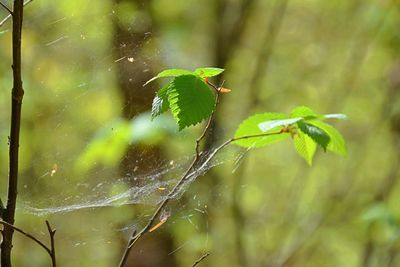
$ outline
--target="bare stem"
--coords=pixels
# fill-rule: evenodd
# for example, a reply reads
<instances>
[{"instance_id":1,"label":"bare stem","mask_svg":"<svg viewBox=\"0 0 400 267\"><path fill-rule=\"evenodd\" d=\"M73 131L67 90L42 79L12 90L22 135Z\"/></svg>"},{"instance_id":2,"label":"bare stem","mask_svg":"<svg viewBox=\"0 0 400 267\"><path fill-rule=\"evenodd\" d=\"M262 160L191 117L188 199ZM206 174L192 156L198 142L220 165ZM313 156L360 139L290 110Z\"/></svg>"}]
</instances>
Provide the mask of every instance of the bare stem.
<instances>
[{"instance_id":1,"label":"bare stem","mask_svg":"<svg viewBox=\"0 0 400 267\"><path fill-rule=\"evenodd\" d=\"M179 189L184 183L189 176L195 165L199 161L201 153L196 153L194 158L192 162L186 171L181 178L173 188L168 194L166 198L161 202L146 225L141 231L136 234L136 231L134 231L128 243L119 265L121 267L125 264L128 256L133 246L142 236L148 232L152 225L163 209L168 203L171 198L177 193ZM265 136L278 135L284 132L280 131L279 132L267 133L252 135L244 136L227 140L214 150L202 164L199 168L200 169L207 165L210 160L214 158L216 154L228 145L236 141L245 139L265 137ZM196 151L198 151L199 142L196 142ZM208 127L209 127L210 123L207 123Z\"/></svg>"},{"instance_id":2,"label":"bare stem","mask_svg":"<svg viewBox=\"0 0 400 267\"><path fill-rule=\"evenodd\" d=\"M49 221L46 220L46 224L49 234L51 247L50 250L51 253L49 253L52 261L52 267L56 267L56 260L55 243L54 238L56 231L56 230L51 228Z\"/></svg>"},{"instance_id":3,"label":"bare stem","mask_svg":"<svg viewBox=\"0 0 400 267\"><path fill-rule=\"evenodd\" d=\"M9 223L2 220L0 220L0 224L4 225L6 227L11 228L32 240L40 246L48 253L51 258L53 263L52 267L56 267L55 262L55 257L54 240L54 236L55 230L51 229L49 224L46 220L46 224L49 230L49 232L51 240L51 248L50 248L45 244L37 238L21 229Z\"/></svg>"},{"instance_id":4,"label":"bare stem","mask_svg":"<svg viewBox=\"0 0 400 267\"><path fill-rule=\"evenodd\" d=\"M13 13L9 7L0 1L0 5L5 9L8 11L10 16L13 16Z\"/></svg>"},{"instance_id":5,"label":"bare stem","mask_svg":"<svg viewBox=\"0 0 400 267\"><path fill-rule=\"evenodd\" d=\"M12 15L10 13L9 15L4 18L4 19L0 21L0 27L4 25L10 18L11 20ZM32 2L34 0L28 0L24 2L24 6L25 6Z\"/></svg>"},{"instance_id":6,"label":"bare stem","mask_svg":"<svg viewBox=\"0 0 400 267\"><path fill-rule=\"evenodd\" d=\"M129 254L134 244L145 234L150 230L157 217L158 217L163 209L168 203L171 198L176 194L189 176L191 172L200 158L201 152L199 151L200 143L204 138L206 134L210 127L212 119L213 119L215 111L219 101L219 91L215 85L210 85L215 89L216 93L215 99L216 98L214 111L212 113L202 133L196 141L195 150L195 154L194 159L180 179L177 183L170 191L166 197L159 205L148 222L143 229L136 234L136 230L132 233L120 262L119 266L121 267L125 264Z\"/></svg>"},{"instance_id":7,"label":"bare stem","mask_svg":"<svg viewBox=\"0 0 400 267\"><path fill-rule=\"evenodd\" d=\"M11 95L11 121L10 134L9 157L9 166L8 189L7 201L6 208L3 213L3 218L9 225L5 224L3 232L3 241L1 245L1 266L6 267L11 267L11 253L14 228L8 226L14 224L17 195L18 175L19 151L20 130L22 101L24 93L22 84L21 55L22 21L23 23L23 0L14 0L14 5L12 31L12 57L13 61L12 65L13 73L13 86Z\"/></svg>"},{"instance_id":8,"label":"bare stem","mask_svg":"<svg viewBox=\"0 0 400 267\"><path fill-rule=\"evenodd\" d=\"M196 262L191 266L194 267L196 266L209 256L211 254L208 252L203 255L197 260L196 261Z\"/></svg>"}]
</instances>

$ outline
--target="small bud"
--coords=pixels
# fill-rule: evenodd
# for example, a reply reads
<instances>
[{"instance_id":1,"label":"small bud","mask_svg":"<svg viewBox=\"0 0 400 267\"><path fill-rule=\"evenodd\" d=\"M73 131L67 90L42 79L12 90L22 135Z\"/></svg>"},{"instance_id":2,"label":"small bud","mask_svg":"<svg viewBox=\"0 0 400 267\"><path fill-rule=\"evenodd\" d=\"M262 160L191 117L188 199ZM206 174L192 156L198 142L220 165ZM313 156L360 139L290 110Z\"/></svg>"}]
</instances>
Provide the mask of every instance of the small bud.
<instances>
[{"instance_id":1,"label":"small bud","mask_svg":"<svg viewBox=\"0 0 400 267\"><path fill-rule=\"evenodd\" d=\"M218 91L222 93L227 93L231 92L231 89L226 88L222 87L220 87L219 86Z\"/></svg>"}]
</instances>

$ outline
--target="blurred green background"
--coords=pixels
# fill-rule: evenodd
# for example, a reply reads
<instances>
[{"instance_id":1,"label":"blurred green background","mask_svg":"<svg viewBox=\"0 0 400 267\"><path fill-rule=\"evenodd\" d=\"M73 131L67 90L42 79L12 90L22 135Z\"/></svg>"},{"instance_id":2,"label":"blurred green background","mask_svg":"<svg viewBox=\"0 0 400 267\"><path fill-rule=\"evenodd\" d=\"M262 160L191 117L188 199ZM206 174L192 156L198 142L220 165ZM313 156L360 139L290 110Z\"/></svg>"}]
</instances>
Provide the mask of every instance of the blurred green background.
<instances>
[{"instance_id":1,"label":"blurred green background","mask_svg":"<svg viewBox=\"0 0 400 267\"><path fill-rule=\"evenodd\" d=\"M205 252L212 253L200 266L400 266L400 193L399 188L400 124L400 6L397 0L162 0L66 1L35 0L26 6L23 33L23 78L25 93L22 124L19 195L16 225L44 240L48 239L44 222L47 218L57 230L56 239L57 256L60 266L116 266L131 232L144 224L165 192L190 162L196 136L200 134L202 125L179 132L169 114L153 122L149 120L148 112L157 85L142 87L145 81L164 68L194 68L206 66L225 68L223 79L232 92L223 96L215 123L205 145L208 150L232 136L238 124L249 115L259 112L288 112L295 106L306 105L321 113L341 112L348 115L348 121L334 123L348 142L348 158L343 158L318 151L312 168L296 155L290 141L246 152L231 148L215 164L224 162L193 182L181 198L174 200L165 212L171 216L162 227L139 242L132 253L128 266L190 266ZM10 93L12 85L11 58L11 25L9 20L0 29L0 198L6 199L10 108ZM16 233L12 258L17 266L50 266L50 261L43 249ZM0 19L8 14L1 8Z\"/></svg>"}]
</instances>

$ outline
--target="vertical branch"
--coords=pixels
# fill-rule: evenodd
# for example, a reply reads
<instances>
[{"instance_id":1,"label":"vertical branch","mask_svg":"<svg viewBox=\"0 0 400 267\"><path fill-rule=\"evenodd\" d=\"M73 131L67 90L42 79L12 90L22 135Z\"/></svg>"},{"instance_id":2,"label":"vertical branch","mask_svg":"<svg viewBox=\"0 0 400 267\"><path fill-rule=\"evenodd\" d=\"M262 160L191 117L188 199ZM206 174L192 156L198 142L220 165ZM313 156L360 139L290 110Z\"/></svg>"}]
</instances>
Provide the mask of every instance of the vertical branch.
<instances>
[{"instance_id":1,"label":"vertical branch","mask_svg":"<svg viewBox=\"0 0 400 267\"><path fill-rule=\"evenodd\" d=\"M49 252L52 262L52 267L56 267L56 260L55 243L54 238L56 231L56 230L51 228L49 221L46 220L46 225L49 233L50 241L50 254Z\"/></svg>"},{"instance_id":2,"label":"vertical branch","mask_svg":"<svg viewBox=\"0 0 400 267\"><path fill-rule=\"evenodd\" d=\"M14 0L12 34L13 82L12 96L11 125L10 134L9 157L8 193L7 206L3 213L3 220L10 224L14 224L17 194L18 176L19 144L20 130L21 112L22 102L24 91L22 86L21 63L21 41L22 33L23 11L23 0ZM11 254L13 233L14 229L6 225L5 224L3 232L3 242L1 245L1 266L6 267L11 266Z\"/></svg>"}]
</instances>

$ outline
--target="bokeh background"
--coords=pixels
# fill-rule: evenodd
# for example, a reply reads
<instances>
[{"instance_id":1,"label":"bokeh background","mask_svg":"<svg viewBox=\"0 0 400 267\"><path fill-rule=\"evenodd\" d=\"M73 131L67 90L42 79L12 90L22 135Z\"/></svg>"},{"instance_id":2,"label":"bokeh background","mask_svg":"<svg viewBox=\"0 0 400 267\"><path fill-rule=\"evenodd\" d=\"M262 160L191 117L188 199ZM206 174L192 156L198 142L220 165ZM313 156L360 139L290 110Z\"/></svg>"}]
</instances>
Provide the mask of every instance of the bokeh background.
<instances>
[{"instance_id":1,"label":"bokeh background","mask_svg":"<svg viewBox=\"0 0 400 267\"><path fill-rule=\"evenodd\" d=\"M155 91L162 83L143 88L144 82L161 70L168 68L220 67L226 69L222 78L212 80L218 84L223 79L232 92L223 96L216 119L205 145L206 151L232 136L238 124L249 115L267 111L288 112L297 105L306 105L321 113L341 112L348 115L348 120L334 123L348 141L348 155L346 159L319 150L312 168L296 155L290 140L262 149L243 151L231 148L214 162L216 166L185 188L186 192L172 202L163 214L170 217L162 227L138 243L127 266L190 266L205 252L212 253L200 266L369 266L400 266L400 193L399 189L400 119L400 3L396 0L107 0L100 1L36 0L26 5L23 34L23 79L25 90L22 124L19 195L16 225L47 241L46 218L57 229L56 240L57 255L60 266L117 266L130 232L144 224L165 192L189 163L193 153L194 141L201 131L201 125L179 132L169 114L151 123L148 114ZM11 58L11 25L9 20L0 27L0 196L4 203L6 197L10 108L10 94L12 85ZM14 266L50 266L50 260L40 247L16 233L13 252ZM8 14L1 8L0 19ZM11 7L11 1L2 1Z\"/></svg>"}]
</instances>

